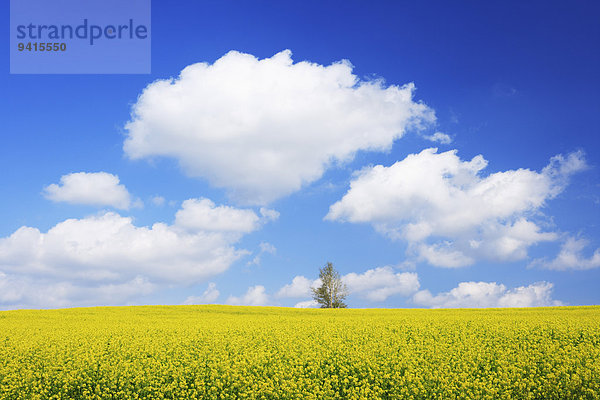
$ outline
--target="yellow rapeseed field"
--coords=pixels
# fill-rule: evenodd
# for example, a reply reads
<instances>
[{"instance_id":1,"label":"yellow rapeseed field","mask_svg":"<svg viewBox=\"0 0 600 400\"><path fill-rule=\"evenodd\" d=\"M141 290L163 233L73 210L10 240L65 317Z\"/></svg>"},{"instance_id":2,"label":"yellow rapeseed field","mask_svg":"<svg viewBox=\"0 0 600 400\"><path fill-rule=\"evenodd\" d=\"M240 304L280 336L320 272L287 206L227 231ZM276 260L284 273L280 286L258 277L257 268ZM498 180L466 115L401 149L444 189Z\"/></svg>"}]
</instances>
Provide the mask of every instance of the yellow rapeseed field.
<instances>
[{"instance_id":1,"label":"yellow rapeseed field","mask_svg":"<svg viewBox=\"0 0 600 400\"><path fill-rule=\"evenodd\" d=\"M545 399L600 399L600 307L576 307L517 309L414 310L337 310L215 306L145 306L47 310L0 311L0 399Z\"/></svg>"}]
</instances>

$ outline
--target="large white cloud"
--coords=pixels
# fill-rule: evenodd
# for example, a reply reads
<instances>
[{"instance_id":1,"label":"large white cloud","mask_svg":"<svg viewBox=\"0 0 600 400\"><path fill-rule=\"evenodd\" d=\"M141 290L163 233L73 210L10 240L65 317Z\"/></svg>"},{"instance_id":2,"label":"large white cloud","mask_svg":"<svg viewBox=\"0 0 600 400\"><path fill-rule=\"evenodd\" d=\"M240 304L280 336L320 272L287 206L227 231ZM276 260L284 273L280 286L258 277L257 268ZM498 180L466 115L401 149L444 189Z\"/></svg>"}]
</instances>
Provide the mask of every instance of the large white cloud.
<instances>
[{"instance_id":1,"label":"large white cloud","mask_svg":"<svg viewBox=\"0 0 600 400\"><path fill-rule=\"evenodd\" d=\"M553 306L563 305L560 301L553 300L551 296L553 287L552 283L544 282L539 282L527 286L523 286L512 289L507 289L505 285L494 282L461 282L459 285L448 292L444 292L434 296L427 290L417 292L413 297L413 302L418 305L436 308L469 308L492 307L530 307Z\"/></svg>"},{"instance_id":2,"label":"large white cloud","mask_svg":"<svg viewBox=\"0 0 600 400\"><path fill-rule=\"evenodd\" d=\"M259 227L255 223L249 225L247 221L258 221L259 217L251 210L242 210L205 203L189 217L195 223L190 223L185 214L178 214L174 225L156 223L150 227L136 226L131 218L109 212L80 219L69 219L59 223L44 233L35 228L23 226L8 237L0 238L0 270L4 282L16 282L10 287L21 288L14 296L0 298L0 308L18 304L25 306L50 306L41 297L34 294L41 288L64 288L57 291L63 297L55 302L74 305L83 304L77 292L89 290L89 299L96 299L97 304L122 304L124 298L135 297L136 293L145 293L151 288L191 285L223 272L235 261L249 252L233 247L243 234ZM120 287L127 295L102 297L107 290L118 291ZM189 209L190 205L202 204L204 200L190 200L180 211Z\"/></svg>"},{"instance_id":3,"label":"large white cloud","mask_svg":"<svg viewBox=\"0 0 600 400\"><path fill-rule=\"evenodd\" d=\"M83 172L79 172L61 176L60 184L52 184L44 188L44 196L49 199L56 202L65 202L73 204L79 204L99 206L110 206L119 209L129 209L132 204L131 196L125 186L119 183L119 177L110 173L102 172L89 173Z\"/></svg>"},{"instance_id":4,"label":"large white cloud","mask_svg":"<svg viewBox=\"0 0 600 400\"><path fill-rule=\"evenodd\" d=\"M352 73L352 65L346 60L326 66L304 61L293 64L290 50L285 50L271 57L260 60L252 55L231 51L212 64L198 63L186 67L177 78L156 81L146 87L132 108L131 119L125 126L127 135L123 150L132 159L162 156L175 158L189 175L208 179L214 186L226 188L236 200L250 204L263 204L291 193L320 178L326 168L334 162L350 161L358 150L384 151L391 148L393 141L412 128L418 129L435 121L435 115L426 105L413 101L414 85L388 86L380 79L363 81Z\"/></svg>"},{"instance_id":5,"label":"large white cloud","mask_svg":"<svg viewBox=\"0 0 600 400\"><path fill-rule=\"evenodd\" d=\"M23 227L8 237L0 240L0 267L5 272L91 281L120 281L132 275L142 274L157 280L176 283L195 282L223 271L242 254L233 248L222 234L210 232L197 232L190 234L176 227L157 222L151 227L136 227L131 218L108 212L102 215L62 221L44 234L35 228Z\"/></svg>"},{"instance_id":6,"label":"large white cloud","mask_svg":"<svg viewBox=\"0 0 600 400\"><path fill-rule=\"evenodd\" d=\"M86 284L81 282L48 280L21 275L8 275L0 272L0 309L13 309L26 307L53 308L69 307L74 305L83 306L93 306L101 304L128 304L133 299L150 294L156 289L156 285L151 283L147 279L140 276L122 282Z\"/></svg>"},{"instance_id":7,"label":"large white cloud","mask_svg":"<svg viewBox=\"0 0 600 400\"><path fill-rule=\"evenodd\" d=\"M584 249L589 243L588 239L568 237L561 247L560 251L556 257L552 260L542 259L537 259L532 262L530 266L538 266L542 268L557 270L587 270L596 268L600 268L600 248L596 249L588 258L583 253Z\"/></svg>"},{"instance_id":8,"label":"large white cloud","mask_svg":"<svg viewBox=\"0 0 600 400\"><path fill-rule=\"evenodd\" d=\"M391 238L409 242L409 251L430 264L445 267L458 267L473 264L477 259L486 258L497 260L518 260L526 257L528 247L539 242L558 239L555 232L545 232L531 219L547 202L564 190L570 175L585 168L583 153L576 152L564 157L560 155L552 158L548 166L540 172L524 169L499 172L483 177L481 173L488 163L480 154L469 161L460 160L455 150L439 153L433 148L424 150L418 154L412 154L388 167L377 165L358 171L342 199L331 206L325 219L347 222L372 224L376 230Z\"/></svg>"}]
</instances>

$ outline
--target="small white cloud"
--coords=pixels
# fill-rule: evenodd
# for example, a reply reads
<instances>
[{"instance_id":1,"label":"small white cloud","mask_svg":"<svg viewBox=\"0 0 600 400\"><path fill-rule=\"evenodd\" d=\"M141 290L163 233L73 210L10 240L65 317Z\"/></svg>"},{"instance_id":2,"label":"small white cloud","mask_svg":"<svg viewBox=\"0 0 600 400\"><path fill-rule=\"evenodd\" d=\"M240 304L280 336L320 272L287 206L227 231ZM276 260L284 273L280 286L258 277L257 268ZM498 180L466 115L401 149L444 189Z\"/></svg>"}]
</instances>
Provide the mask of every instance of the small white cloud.
<instances>
[{"instance_id":1,"label":"small white cloud","mask_svg":"<svg viewBox=\"0 0 600 400\"><path fill-rule=\"evenodd\" d=\"M189 296L183 303L184 305L203 304L213 304L220 295L219 289L218 291L215 283L211 282L208 285L207 289L203 292L201 296Z\"/></svg>"},{"instance_id":2,"label":"small white cloud","mask_svg":"<svg viewBox=\"0 0 600 400\"><path fill-rule=\"evenodd\" d=\"M166 201L164 197L160 196L156 195L158 196L154 196L151 198L151 202L156 206L162 206L164 205Z\"/></svg>"},{"instance_id":3,"label":"small white cloud","mask_svg":"<svg viewBox=\"0 0 600 400\"><path fill-rule=\"evenodd\" d=\"M559 301L553 300L551 296L553 285L547 282L540 282L530 285L508 290L505 285L494 282L461 282L458 286L448 292L444 292L434 296L427 290L423 290L416 293L413 297L413 302L419 305L435 308L472 308L495 307L527 307L558 306L563 304Z\"/></svg>"},{"instance_id":4,"label":"small white cloud","mask_svg":"<svg viewBox=\"0 0 600 400\"><path fill-rule=\"evenodd\" d=\"M387 266L368 270L362 274L350 273L342 277L343 282L348 286L349 293L358 295L372 301L384 301L389 297L395 295L407 296L415 292L419 289L419 282L417 274L412 272L395 273L391 267Z\"/></svg>"},{"instance_id":5,"label":"small white cloud","mask_svg":"<svg viewBox=\"0 0 600 400\"><path fill-rule=\"evenodd\" d=\"M318 308L319 306L318 302L314 300L306 300L308 301L303 301L299 302L294 305L295 308Z\"/></svg>"},{"instance_id":6,"label":"small white cloud","mask_svg":"<svg viewBox=\"0 0 600 400\"><path fill-rule=\"evenodd\" d=\"M443 144L449 144L452 142L452 138L448 135L444 133L440 132L437 132L431 135L427 135L423 136L426 140L428 140L432 142L437 142Z\"/></svg>"},{"instance_id":7,"label":"small white cloud","mask_svg":"<svg viewBox=\"0 0 600 400\"><path fill-rule=\"evenodd\" d=\"M458 124L460 121L459 116L454 110L450 109L450 122L456 124Z\"/></svg>"},{"instance_id":8,"label":"small white cloud","mask_svg":"<svg viewBox=\"0 0 600 400\"><path fill-rule=\"evenodd\" d=\"M274 254L276 253L276 247L273 245L267 242L261 242L259 246L261 250L261 253L265 253Z\"/></svg>"},{"instance_id":9,"label":"small white cloud","mask_svg":"<svg viewBox=\"0 0 600 400\"><path fill-rule=\"evenodd\" d=\"M388 266L402 271L412 271L416 270L416 262L413 260L405 260L394 266Z\"/></svg>"},{"instance_id":10,"label":"small white cloud","mask_svg":"<svg viewBox=\"0 0 600 400\"><path fill-rule=\"evenodd\" d=\"M584 249L588 246L589 242L585 239L580 239L569 237L563 244L559 253L553 260L539 259L534 260L530 265L547 269L560 270L588 270L600 267L600 248L596 249L590 257L586 257L583 253Z\"/></svg>"},{"instance_id":11,"label":"small white cloud","mask_svg":"<svg viewBox=\"0 0 600 400\"><path fill-rule=\"evenodd\" d=\"M56 202L66 202L72 204L77 204L99 206L110 206L119 209L129 209L132 204L131 196L123 184L119 184L119 176L104 172L88 173L84 172L80 172L61 176L60 184L52 184L44 188L43 194L47 198Z\"/></svg>"},{"instance_id":12,"label":"small white cloud","mask_svg":"<svg viewBox=\"0 0 600 400\"><path fill-rule=\"evenodd\" d=\"M460 160L456 150L440 153L435 148L423 150L420 154L412 154L388 167L380 165L366 168L356 173L348 191L343 198L331 206L325 220L356 223L369 223L379 232L393 240L408 241L408 255L432 265L443 267L459 267L473 264L479 259L491 259L497 261L512 261L526 259L528 247L541 242L556 240L559 236L554 232L543 232L536 222L531 220L545 205L547 201L555 197L565 189L571 175L587 167L582 152L575 152L565 156L555 156L541 172L522 169L497 172L484 177L480 173L488 164L480 154L469 161Z\"/></svg>"},{"instance_id":13,"label":"small white cloud","mask_svg":"<svg viewBox=\"0 0 600 400\"><path fill-rule=\"evenodd\" d=\"M262 259L262 255L265 253L274 254L276 253L276 247L273 245L267 242L261 242L259 245L260 249L259 253L250 261L246 264L249 265L258 265L260 264Z\"/></svg>"},{"instance_id":14,"label":"small white cloud","mask_svg":"<svg viewBox=\"0 0 600 400\"><path fill-rule=\"evenodd\" d=\"M410 129L418 130L435 122L434 112L422 103L413 101L414 85L410 83L403 86L387 85L382 79L362 80L352 72L353 67L347 59L326 66L305 61L294 63L288 49L269 58L258 59L252 55L231 51L212 64L200 63L187 66L178 77L153 82L145 88L132 108L131 119L125 126L127 137L122 148L132 160L160 156L175 158L189 175L206 179L217 187L227 188L234 200L248 204L265 204L294 192L320 178L331 165L351 161L359 150L386 151Z\"/></svg>"},{"instance_id":15,"label":"small white cloud","mask_svg":"<svg viewBox=\"0 0 600 400\"><path fill-rule=\"evenodd\" d=\"M140 209L144 207L144 203L143 202L140 198L137 198L132 202L131 207L134 208L140 208Z\"/></svg>"},{"instance_id":16,"label":"small white cloud","mask_svg":"<svg viewBox=\"0 0 600 400\"><path fill-rule=\"evenodd\" d=\"M263 306L269 304L269 296L266 294L264 286L260 285L256 285L248 288L248 290L244 296L240 297L231 296L227 299L226 304L233 305L256 306Z\"/></svg>"},{"instance_id":17,"label":"small white cloud","mask_svg":"<svg viewBox=\"0 0 600 400\"><path fill-rule=\"evenodd\" d=\"M542 170L542 174L543 174L553 180L553 190L552 195L555 196L562 192L568 184L568 179L575 173L589 169L589 165L586 163L584 152L580 150L567 154L566 157L561 154L556 155L550 159L550 163Z\"/></svg>"},{"instance_id":18,"label":"small white cloud","mask_svg":"<svg viewBox=\"0 0 600 400\"><path fill-rule=\"evenodd\" d=\"M280 215L281 214L277 211L272 209L264 208L266 207L261 207L259 211L261 215L264 219L274 221L278 219Z\"/></svg>"},{"instance_id":19,"label":"small white cloud","mask_svg":"<svg viewBox=\"0 0 600 400\"><path fill-rule=\"evenodd\" d=\"M422 244L418 246L418 250L419 258L426 261L430 264L438 267L451 268L463 267L474 263L474 259L465 255L461 252L452 248L452 244L448 241L431 245Z\"/></svg>"},{"instance_id":20,"label":"small white cloud","mask_svg":"<svg viewBox=\"0 0 600 400\"><path fill-rule=\"evenodd\" d=\"M303 276L297 276L293 278L292 283L288 284L284 286L277 292L276 296L286 298L295 298L310 297L312 294L311 288L316 287L320 285L320 280L311 280Z\"/></svg>"},{"instance_id":21,"label":"small white cloud","mask_svg":"<svg viewBox=\"0 0 600 400\"><path fill-rule=\"evenodd\" d=\"M503 83L497 83L493 85L492 90L494 97L504 98L507 97L511 97L517 94L518 93L517 89L507 84Z\"/></svg>"},{"instance_id":22,"label":"small white cloud","mask_svg":"<svg viewBox=\"0 0 600 400\"><path fill-rule=\"evenodd\" d=\"M199 199L189 199L183 202L181 209L176 214L176 225L191 231L209 231L222 232L249 233L259 228L260 224L260 220L253 210L245 209L240 209L228 206L216 206L211 200L204 198Z\"/></svg>"}]
</instances>

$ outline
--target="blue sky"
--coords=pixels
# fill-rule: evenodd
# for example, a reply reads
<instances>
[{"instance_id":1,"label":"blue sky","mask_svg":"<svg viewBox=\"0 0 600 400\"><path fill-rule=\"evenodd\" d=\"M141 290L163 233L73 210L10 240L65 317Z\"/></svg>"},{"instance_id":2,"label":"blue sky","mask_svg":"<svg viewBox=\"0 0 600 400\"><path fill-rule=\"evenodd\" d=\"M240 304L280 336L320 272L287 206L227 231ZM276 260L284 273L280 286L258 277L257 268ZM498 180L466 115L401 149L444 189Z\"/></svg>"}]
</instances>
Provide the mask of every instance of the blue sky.
<instances>
[{"instance_id":1,"label":"blue sky","mask_svg":"<svg viewBox=\"0 0 600 400\"><path fill-rule=\"evenodd\" d=\"M0 161L4 188L0 206L0 309L93 305L212 303L307 306L320 267L331 260L350 288L350 307L435 307L575 305L600 304L600 188L598 127L600 123L600 6L594 2L391 2L317 1L289 2L152 1L152 74L131 75L9 75L9 37L5 37L0 81L3 125ZM8 30L8 4L4 4L2 22Z\"/></svg>"}]
</instances>

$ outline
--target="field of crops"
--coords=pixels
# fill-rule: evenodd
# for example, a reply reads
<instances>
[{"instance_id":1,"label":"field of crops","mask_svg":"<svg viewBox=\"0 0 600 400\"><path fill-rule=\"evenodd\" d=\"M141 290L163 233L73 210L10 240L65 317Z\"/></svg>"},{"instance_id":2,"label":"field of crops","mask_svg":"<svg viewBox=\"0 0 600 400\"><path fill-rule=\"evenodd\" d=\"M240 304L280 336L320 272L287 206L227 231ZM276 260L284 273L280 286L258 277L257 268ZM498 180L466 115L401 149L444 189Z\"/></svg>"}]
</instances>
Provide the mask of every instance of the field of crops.
<instances>
[{"instance_id":1,"label":"field of crops","mask_svg":"<svg viewBox=\"0 0 600 400\"><path fill-rule=\"evenodd\" d=\"M466 310L302 310L279 308L212 306L146 306L55 310L32 310L0 312L0 399L390 399L600 399L600 307Z\"/></svg>"}]
</instances>

